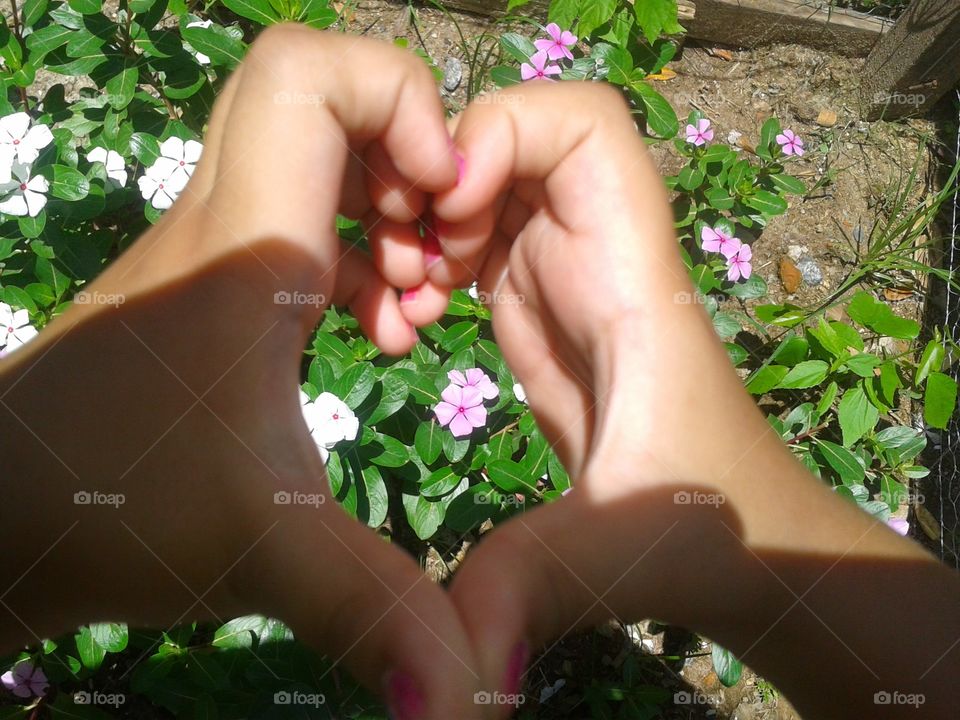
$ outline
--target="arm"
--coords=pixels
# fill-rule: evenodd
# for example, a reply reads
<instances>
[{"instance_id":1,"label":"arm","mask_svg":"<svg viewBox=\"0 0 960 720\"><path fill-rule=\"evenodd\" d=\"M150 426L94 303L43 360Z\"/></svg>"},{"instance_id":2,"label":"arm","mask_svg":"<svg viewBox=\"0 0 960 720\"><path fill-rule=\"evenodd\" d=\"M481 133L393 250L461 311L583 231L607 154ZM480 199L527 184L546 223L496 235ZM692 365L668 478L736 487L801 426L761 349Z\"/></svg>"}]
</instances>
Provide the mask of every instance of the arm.
<instances>
[{"instance_id":1,"label":"arm","mask_svg":"<svg viewBox=\"0 0 960 720\"><path fill-rule=\"evenodd\" d=\"M874 692L924 693L924 717L947 717L953 706L952 680L960 666L957 576L916 546L839 498L797 463L766 423L736 377L704 311L688 301L694 294L678 252L664 186L618 95L594 85L533 83L506 91L511 101L474 104L460 120L454 139L467 160L464 182L436 200L444 259L430 273L440 284L478 275L483 290L524 297L524 303L493 306L494 330L505 357L526 389L531 407L577 485L570 497L512 520L485 539L455 579L452 591L480 653L488 690L517 691L516 659L558 635L616 616L628 621L653 616L696 629L720 642L778 685L808 717L915 717L915 707L874 705ZM681 503L676 493L701 493L710 503Z\"/></svg>"}]
</instances>

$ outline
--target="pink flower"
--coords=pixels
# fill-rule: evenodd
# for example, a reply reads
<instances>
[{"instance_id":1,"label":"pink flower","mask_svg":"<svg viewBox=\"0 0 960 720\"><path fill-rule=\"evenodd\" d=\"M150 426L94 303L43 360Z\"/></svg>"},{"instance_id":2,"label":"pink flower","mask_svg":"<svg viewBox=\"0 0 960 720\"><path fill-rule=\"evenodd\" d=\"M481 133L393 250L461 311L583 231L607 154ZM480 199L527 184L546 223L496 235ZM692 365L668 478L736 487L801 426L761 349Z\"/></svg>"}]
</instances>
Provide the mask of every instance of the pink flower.
<instances>
[{"instance_id":1,"label":"pink flower","mask_svg":"<svg viewBox=\"0 0 960 720\"><path fill-rule=\"evenodd\" d=\"M461 387L457 385L449 385L442 393L442 401L435 406L434 411L441 426L448 426L455 438L469 435L473 428L485 426L487 415L486 408L482 406L483 398L480 390L473 386Z\"/></svg>"},{"instance_id":2,"label":"pink flower","mask_svg":"<svg viewBox=\"0 0 960 720\"><path fill-rule=\"evenodd\" d=\"M450 382L454 385L462 387L475 387L480 391L483 398L488 400L498 397L499 391L497 387L491 380L480 368L471 368L462 372L458 370L450 370L447 375Z\"/></svg>"},{"instance_id":3,"label":"pink flower","mask_svg":"<svg viewBox=\"0 0 960 720\"><path fill-rule=\"evenodd\" d=\"M906 536L909 531L909 525L908 520L896 518L891 518L887 520L887 524L895 531L902 536Z\"/></svg>"},{"instance_id":4,"label":"pink flower","mask_svg":"<svg viewBox=\"0 0 960 720\"><path fill-rule=\"evenodd\" d=\"M555 64L547 64L548 60L548 55L546 51L540 50L530 58L530 64L524 62L521 66L521 76L524 81L539 79L552 80L547 76L563 74L561 68Z\"/></svg>"},{"instance_id":5,"label":"pink flower","mask_svg":"<svg viewBox=\"0 0 960 720\"><path fill-rule=\"evenodd\" d=\"M688 124L685 129L686 141L698 147L703 145L707 142L712 141L714 137L714 132L711 126L711 121L707 119L699 119L696 125Z\"/></svg>"},{"instance_id":6,"label":"pink flower","mask_svg":"<svg viewBox=\"0 0 960 720\"><path fill-rule=\"evenodd\" d=\"M741 279L749 279L752 273L752 266L750 262L752 258L752 250L749 245L741 243L738 249L732 256L728 257L728 272L727 276L728 280L735 282Z\"/></svg>"},{"instance_id":7,"label":"pink flower","mask_svg":"<svg viewBox=\"0 0 960 720\"><path fill-rule=\"evenodd\" d=\"M39 697L45 694L49 686L46 676L39 667L35 667L30 660L22 660L15 665L13 669L0 676L0 680L5 688L16 696L22 698L28 698L34 695Z\"/></svg>"},{"instance_id":8,"label":"pink flower","mask_svg":"<svg viewBox=\"0 0 960 720\"><path fill-rule=\"evenodd\" d=\"M802 156L804 153L804 142L791 130L787 129L776 136L776 141L780 146L785 155L792 156L790 155Z\"/></svg>"},{"instance_id":9,"label":"pink flower","mask_svg":"<svg viewBox=\"0 0 960 720\"><path fill-rule=\"evenodd\" d=\"M545 29L550 39L537 39L534 44L537 49L541 51L546 51L549 59L554 60L564 57L570 60L575 59L572 53L568 48L572 47L576 44L577 40L576 36L570 31L562 31L560 27L555 23L549 23Z\"/></svg>"},{"instance_id":10,"label":"pink flower","mask_svg":"<svg viewBox=\"0 0 960 720\"><path fill-rule=\"evenodd\" d=\"M724 255L728 259L734 256L740 248L742 244L740 240L728 234L721 229L704 226L701 233L702 245L703 250L707 252L718 252Z\"/></svg>"}]
</instances>

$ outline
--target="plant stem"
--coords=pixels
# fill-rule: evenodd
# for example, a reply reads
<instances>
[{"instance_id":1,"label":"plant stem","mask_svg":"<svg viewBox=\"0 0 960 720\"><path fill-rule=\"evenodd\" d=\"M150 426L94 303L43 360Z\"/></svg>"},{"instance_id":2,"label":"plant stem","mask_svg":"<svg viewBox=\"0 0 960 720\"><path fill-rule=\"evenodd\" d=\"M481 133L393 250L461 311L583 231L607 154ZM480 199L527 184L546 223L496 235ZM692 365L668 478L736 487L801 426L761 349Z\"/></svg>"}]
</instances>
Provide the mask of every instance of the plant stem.
<instances>
[{"instance_id":1,"label":"plant stem","mask_svg":"<svg viewBox=\"0 0 960 720\"><path fill-rule=\"evenodd\" d=\"M22 35L22 27L20 23L19 12L16 0L11 0L13 27L14 34L21 48L22 54L25 54L25 44ZM26 87L18 87L19 92L24 111L29 111L29 100Z\"/></svg>"}]
</instances>

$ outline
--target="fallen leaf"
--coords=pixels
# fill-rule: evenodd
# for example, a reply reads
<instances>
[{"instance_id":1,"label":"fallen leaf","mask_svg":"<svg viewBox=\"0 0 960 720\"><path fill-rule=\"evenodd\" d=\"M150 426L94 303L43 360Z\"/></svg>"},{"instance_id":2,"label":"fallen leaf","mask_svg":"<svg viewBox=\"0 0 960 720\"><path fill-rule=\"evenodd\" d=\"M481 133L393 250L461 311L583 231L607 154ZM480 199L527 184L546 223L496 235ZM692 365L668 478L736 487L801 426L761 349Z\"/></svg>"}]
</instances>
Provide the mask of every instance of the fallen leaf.
<instances>
[{"instance_id":1,"label":"fallen leaf","mask_svg":"<svg viewBox=\"0 0 960 720\"><path fill-rule=\"evenodd\" d=\"M795 264L789 258L785 257L781 259L779 270L781 282L785 290L790 294L796 293L802 281L802 274Z\"/></svg>"},{"instance_id":2,"label":"fallen leaf","mask_svg":"<svg viewBox=\"0 0 960 720\"><path fill-rule=\"evenodd\" d=\"M718 48L707 48L708 55L727 61L733 61L733 53L729 50Z\"/></svg>"},{"instance_id":3,"label":"fallen leaf","mask_svg":"<svg viewBox=\"0 0 960 720\"><path fill-rule=\"evenodd\" d=\"M885 298L890 301L893 302L901 301L912 297L913 293L912 291L906 288L885 288L883 292Z\"/></svg>"},{"instance_id":4,"label":"fallen leaf","mask_svg":"<svg viewBox=\"0 0 960 720\"><path fill-rule=\"evenodd\" d=\"M836 124L838 117L836 112L828 109L822 109L819 113L816 119L817 124L823 127L831 127Z\"/></svg>"},{"instance_id":5,"label":"fallen leaf","mask_svg":"<svg viewBox=\"0 0 960 720\"><path fill-rule=\"evenodd\" d=\"M917 504L914 507L915 515L919 525L926 535L932 540L939 540L941 531L940 524L932 514L923 505Z\"/></svg>"},{"instance_id":6,"label":"fallen leaf","mask_svg":"<svg viewBox=\"0 0 960 720\"><path fill-rule=\"evenodd\" d=\"M659 73L652 74L647 76L646 79L651 80L667 81L676 77L676 72L667 67L663 67Z\"/></svg>"}]
</instances>

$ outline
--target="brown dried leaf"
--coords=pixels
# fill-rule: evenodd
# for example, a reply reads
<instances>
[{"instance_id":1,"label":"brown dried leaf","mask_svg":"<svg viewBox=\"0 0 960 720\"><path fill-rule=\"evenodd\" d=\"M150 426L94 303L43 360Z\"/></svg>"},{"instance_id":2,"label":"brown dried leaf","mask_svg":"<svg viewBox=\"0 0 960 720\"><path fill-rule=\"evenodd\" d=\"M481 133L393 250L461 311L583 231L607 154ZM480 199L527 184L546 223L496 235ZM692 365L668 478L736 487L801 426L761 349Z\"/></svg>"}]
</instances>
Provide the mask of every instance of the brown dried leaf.
<instances>
[{"instance_id":1,"label":"brown dried leaf","mask_svg":"<svg viewBox=\"0 0 960 720\"><path fill-rule=\"evenodd\" d=\"M816 119L817 124L823 127L833 127L837 122L838 118L837 113L829 109L822 109L819 113Z\"/></svg>"},{"instance_id":2,"label":"brown dried leaf","mask_svg":"<svg viewBox=\"0 0 960 720\"><path fill-rule=\"evenodd\" d=\"M924 506L917 504L914 507L915 515L919 525L928 538L935 541L940 539L941 530L939 522L936 519Z\"/></svg>"},{"instance_id":3,"label":"brown dried leaf","mask_svg":"<svg viewBox=\"0 0 960 720\"><path fill-rule=\"evenodd\" d=\"M780 278L784 289L790 294L796 293L802 281L802 274L795 264L789 258L785 257L781 259L779 268Z\"/></svg>"},{"instance_id":4,"label":"brown dried leaf","mask_svg":"<svg viewBox=\"0 0 960 720\"><path fill-rule=\"evenodd\" d=\"M892 302L898 302L912 297L913 293L910 289L904 288L885 288L883 292L885 298Z\"/></svg>"},{"instance_id":5,"label":"brown dried leaf","mask_svg":"<svg viewBox=\"0 0 960 720\"><path fill-rule=\"evenodd\" d=\"M667 81L676 77L678 73L667 67L663 67L659 73L652 74L647 76L646 79L651 80Z\"/></svg>"},{"instance_id":6,"label":"brown dried leaf","mask_svg":"<svg viewBox=\"0 0 960 720\"><path fill-rule=\"evenodd\" d=\"M733 55L731 51L726 49L718 48L706 48L708 55L727 61L733 61Z\"/></svg>"}]
</instances>

